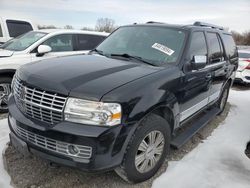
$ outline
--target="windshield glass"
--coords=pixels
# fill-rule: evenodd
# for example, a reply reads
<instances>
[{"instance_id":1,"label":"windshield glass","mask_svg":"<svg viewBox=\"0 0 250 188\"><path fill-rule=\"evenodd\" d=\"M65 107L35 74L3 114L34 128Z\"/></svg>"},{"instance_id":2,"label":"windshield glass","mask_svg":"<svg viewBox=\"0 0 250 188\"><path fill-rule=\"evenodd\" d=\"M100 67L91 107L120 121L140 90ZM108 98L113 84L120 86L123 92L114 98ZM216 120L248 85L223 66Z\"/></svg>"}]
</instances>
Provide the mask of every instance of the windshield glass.
<instances>
[{"instance_id":1,"label":"windshield glass","mask_svg":"<svg viewBox=\"0 0 250 188\"><path fill-rule=\"evenodd\" d=\"M97 48L97 50L108 56L114 54L128 54L131 56L136 56L141 58L155 65L159 66L168 63L176 62L181 52L184 42L185 38L185 34L183 30L179 30L165 27L147 26L129 26L127 27L121 27L100 44Z\"/></svg>"},{"instance_id":2,"label":"windshield glass","mask_svg":"<svg viewBox=\"0 0 250 188\"><path fill-rule=\"evenodd\" d=\"M2 48L7 50L16 51L22 51L26 49L34 43L46 35L46 33L40 32L31 31L12 40L3 45Z\"/></svg>"}]
</instances>

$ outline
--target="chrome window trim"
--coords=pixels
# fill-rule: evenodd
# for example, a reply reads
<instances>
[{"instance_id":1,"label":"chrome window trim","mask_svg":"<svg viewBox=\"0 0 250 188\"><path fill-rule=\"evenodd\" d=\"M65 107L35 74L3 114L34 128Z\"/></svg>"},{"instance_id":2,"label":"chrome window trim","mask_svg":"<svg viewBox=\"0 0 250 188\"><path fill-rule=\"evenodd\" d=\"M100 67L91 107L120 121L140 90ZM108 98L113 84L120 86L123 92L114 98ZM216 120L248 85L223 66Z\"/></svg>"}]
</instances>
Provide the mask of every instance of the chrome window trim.
<instances>
[{"instance_id":1,"label":"chrome window trim","mask_svg":"<svg viewBox=\"0 0 250 188\"><path fill-rule=\"evenodd\" d=\"M226 61L221 61L223 62L213 63L215 64L211 64L205 65L207 66L203 68L198 70L192 70L192 72L202 71L205 70L219 66L226 64Z\"/></svg>"}]
</instances>

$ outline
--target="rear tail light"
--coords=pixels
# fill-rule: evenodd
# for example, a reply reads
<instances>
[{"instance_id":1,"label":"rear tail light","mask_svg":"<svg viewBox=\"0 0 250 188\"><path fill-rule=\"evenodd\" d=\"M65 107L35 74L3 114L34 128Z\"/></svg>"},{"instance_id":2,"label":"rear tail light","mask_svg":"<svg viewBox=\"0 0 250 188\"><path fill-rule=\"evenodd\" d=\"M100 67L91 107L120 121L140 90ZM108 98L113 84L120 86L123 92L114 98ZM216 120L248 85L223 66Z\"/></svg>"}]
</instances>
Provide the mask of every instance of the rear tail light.
<instances>
[{"instance_id":1,"label":"rear tail light","mask_svg":"<svg viewBox=\"0 0 250 188\"><path fill-rule=\"evenodd\" d=\"M246 69L250 70L250 60L245 60L248 62L248 66L244 69Z\"/></svg>"},{"instance_id":2,"label":"rear tail light","mask_svg":"<svg viewBox=\"0 0 250 188\"><path fill-rule=\"evenodd\" d=\"M250 70L250 62L249 65L244 69L246 69Z\"/></svg>"}]
</instances>

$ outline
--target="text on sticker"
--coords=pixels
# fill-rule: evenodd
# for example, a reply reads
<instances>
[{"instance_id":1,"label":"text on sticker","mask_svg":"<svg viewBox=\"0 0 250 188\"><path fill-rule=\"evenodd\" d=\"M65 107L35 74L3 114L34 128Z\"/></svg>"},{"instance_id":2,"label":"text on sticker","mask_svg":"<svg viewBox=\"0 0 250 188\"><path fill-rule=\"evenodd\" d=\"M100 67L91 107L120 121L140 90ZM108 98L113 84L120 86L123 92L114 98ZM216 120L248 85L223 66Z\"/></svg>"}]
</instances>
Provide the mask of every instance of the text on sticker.
<instances>
[{"instance_id":1,"label":"text on sticker","mask_svg":"<svg viewBox=\"0 0 250 188\"><path fill-rule=\"evenodd\" d=\"M168 47L158 43L154 43L152 46L152 48L156 49L170 56L175 52L175 51L169 48Z\"/></svg>"}]
</instances>

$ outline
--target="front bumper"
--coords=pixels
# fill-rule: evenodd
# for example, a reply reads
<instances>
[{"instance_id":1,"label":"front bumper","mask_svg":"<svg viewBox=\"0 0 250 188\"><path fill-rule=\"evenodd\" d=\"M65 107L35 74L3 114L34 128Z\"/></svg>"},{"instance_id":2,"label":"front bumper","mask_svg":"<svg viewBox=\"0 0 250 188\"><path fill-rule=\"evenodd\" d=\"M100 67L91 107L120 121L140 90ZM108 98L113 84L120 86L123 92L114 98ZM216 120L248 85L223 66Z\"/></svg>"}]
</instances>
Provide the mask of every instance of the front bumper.
<instances>
[{"instance_id":1,"label":"front bumper","mask_svg":"<svg viewBox=\"0 0 250 188\"><path fill-rule=\"evenodd\" d=\"M15 104L14 97L11 95L9 99L9 115L8 120L11 133L15 135L18 139L27 144L28 151L43 158L58 164L74 167L86 171L100 171L113 169L121 164L125 152L129 141L136 127L135 123L110 127L104 127L85 125L74 123L64 121L52 126L48 126L42 122L26 117L17 107ZM81 147L84 149L90 149L91 153L89 157L86 155L82 158L69 155L67 148L69 145L73 145ZM58 152L57 144L65 146L63 152Z\"/></svg>"},{"instance_id":2,"label":"front bumper","mask_svg":"<svg viewBox=\"0 0 250 188\"><path fill-rule=\"evenodd\" d=\"M241 71L237 71L236 73L235 82L246 83L250 83L250 70L244 69L246 70Z\"/></svg>"}]
</instances>

